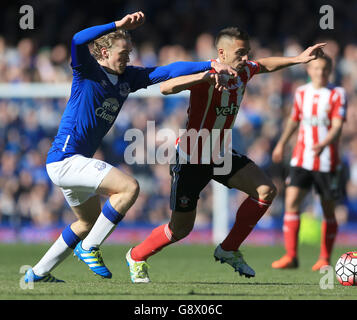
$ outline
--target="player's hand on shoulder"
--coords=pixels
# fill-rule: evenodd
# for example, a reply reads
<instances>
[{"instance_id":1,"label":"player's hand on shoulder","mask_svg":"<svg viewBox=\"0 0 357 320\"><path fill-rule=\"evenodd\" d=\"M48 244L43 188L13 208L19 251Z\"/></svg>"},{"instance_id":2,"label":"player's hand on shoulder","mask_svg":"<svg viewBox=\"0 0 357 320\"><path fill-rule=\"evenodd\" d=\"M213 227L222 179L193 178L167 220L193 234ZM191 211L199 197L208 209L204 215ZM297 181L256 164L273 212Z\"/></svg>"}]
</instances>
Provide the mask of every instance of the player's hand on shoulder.
<instances>
[{"instance_id":1,"label":"player's hand on shoulder","mask_svg":"<svg viewBox=\"0 0 357 320\"><path fill-rule=\"evenodd\" d=\"M141 11L139 11L134 13L126 15L125 17L120 20L115 22L117 28L121 28L126 30L130 30L135 29L140 26L145 22L145 14Z\"/></svg>"},{"instance_id":2,"label":"player's hand on shoulder","mask_svg":"<svg viewBox=\"0 0 357 320\"><path fill-rule=\"evenodd\" d=\"M238 74L237 70L226 64L220 63L216 61L213 60L211 63L212 68L217 72L215 73L222 74L227 74L236 77L238 76Z\"/></svg>"},{"instance_id":3,"label":"player's hand on shoulder","mask_svg":"<svg viewBox=\"0 0 357 320\"><path fill-rule=\"evenodd\" d=\"M204 80L208 82L210 85L214 85L217 90L219 91L228 90L228 81L230 77L229 75L223 74L214 73L210 72L206 72L204 78Z\"/></svg>"}]
</instances>

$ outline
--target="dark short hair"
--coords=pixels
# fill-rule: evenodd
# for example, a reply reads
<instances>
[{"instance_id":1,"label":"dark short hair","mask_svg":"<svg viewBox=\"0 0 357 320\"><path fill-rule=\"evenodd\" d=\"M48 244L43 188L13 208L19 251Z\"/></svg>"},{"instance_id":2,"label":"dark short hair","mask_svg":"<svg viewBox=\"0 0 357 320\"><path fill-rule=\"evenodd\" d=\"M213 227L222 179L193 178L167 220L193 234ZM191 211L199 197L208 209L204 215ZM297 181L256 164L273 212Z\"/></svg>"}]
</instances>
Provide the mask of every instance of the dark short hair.
<instances>
[{"instance_id":1,"label":"dark short hair","mask_svg":"<svg viewBox=\"0 0 357 320\"><path fill-rule=\"evenodd\" d=\"M228 27L226 28L221 30L217 35L215 41L215 43L216 47L218 43L221 38L224 37L233 38L241 40L249 40L249 34L244 30L238 27Z\"/></svg>"},{"instance_id":2,"label":"dark short hair","mask_svg":"<svg viewBox=\"0 0 357 320\"><path fill-rule=\"evenodd\" d=\"M323 55L318 57L318 59L320 59L325 60L326 64L330 70L332 70L333 62L330 56L329 56L325 54Z\"/></svg>"}]
</instances>

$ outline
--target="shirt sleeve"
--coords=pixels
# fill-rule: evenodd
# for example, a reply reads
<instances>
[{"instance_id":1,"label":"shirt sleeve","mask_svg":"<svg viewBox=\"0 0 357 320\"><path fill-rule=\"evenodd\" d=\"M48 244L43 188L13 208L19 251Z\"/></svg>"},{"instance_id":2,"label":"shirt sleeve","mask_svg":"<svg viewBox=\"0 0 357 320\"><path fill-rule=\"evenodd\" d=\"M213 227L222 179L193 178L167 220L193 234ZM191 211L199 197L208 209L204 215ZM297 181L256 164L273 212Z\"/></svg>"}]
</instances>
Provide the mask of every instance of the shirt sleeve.
<instances>
[{"instance_id":1,"label":"shirt sleeve","mask_svg":"<svg viewBox=\"0 0 357 320\"><path fill-rule=\"evenodd\" d=\"M260 70L260 66L258 62L254 61L247 61L246 71L247 71L248 80L250 80L255 74L259 73Z\"/></svg>"},{"instance_id":2,"label":"shirt sleeve","mask_svg":"<svg viewBox=\"0 0 357 320\"><path fill-rule=\"evenodd\" d=\"M130 76L131 80L130 86L132 92L142 88L146 88L147 86L171 79L177 77L196 73L206 71L211 69L211 61L205 62L177 62L169 64L165 66L161 66L149 68L137 67L127 67L131 74Z\"/></svg>"},{"instance_id":3,"label":"shirt sleeve","mask_svg":"<svg viewBox=\"0 0 357 320\"><path fill-rule=\"evenodd\" d=\"M347 108L347 103L346 94L344 89L340 87L333 89L333 91L334 91L331 96L331 102L330 100L331 106L331 117L334 118L339 118L344 120L345 122L346 118Z\"/></svg>"},{"instance_id":4,"label":"shirt sleeve","mask_svg":"<svg viewBox=\"0 0 357 320\"><path fill-rule=\"evenodd\" d=\"M71 49L71 53L72 63L71 61L72 68L76 68L78 69L90 61L94 59L89 52L88 43L106 34L116 30L115 22L96 26L85 29L75 34L72 39Z\"/></svg>"}]
</instances>

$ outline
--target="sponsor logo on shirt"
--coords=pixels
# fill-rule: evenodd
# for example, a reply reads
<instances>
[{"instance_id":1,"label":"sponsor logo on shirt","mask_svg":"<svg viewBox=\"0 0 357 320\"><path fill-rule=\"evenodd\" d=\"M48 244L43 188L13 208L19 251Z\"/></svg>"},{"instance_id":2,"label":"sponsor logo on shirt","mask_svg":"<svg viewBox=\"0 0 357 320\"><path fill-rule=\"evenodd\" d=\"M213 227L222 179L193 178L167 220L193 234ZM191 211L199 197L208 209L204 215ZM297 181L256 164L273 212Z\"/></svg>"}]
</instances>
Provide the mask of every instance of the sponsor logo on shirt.
<instances>
[{"instance_id":1,"label":"sponsor logo on shirt","mask_svg":"<svg viewBox=\"0 0 357 320\"><path fill-rule=\"evenodd\" d=\"M302 121L305 125L314 126L329 126L330 124L330 120L327 118L319 118L316 116L312 116L310 117L304 117Z\"/></svg>"},{"instance_id":2,"label":"sponsor logo on shirt","mask_svg":"<svg viewBox=\"0 0 357 320\"><path fill-rule=\"evenodd\" d=\"M96 108L95 112L96 116L97 116L107 121L111 124L115 121L119 107L119 103L117 99L115 98L107 98L103 103L101 107Z\"/></svg>"},{"instance_id":3,"label":"sponsor logo on shirt","mask_svg":"<svg viewBox=\"0 0 357 320\"><path fill-rule=\"evenodd\" d=\"M215 108L216 114L218 116L222 115L223 116L235 115L238 114L239 108L239 106L232 103L231 106L220 106Z\"/></svg>"}]
</instances>

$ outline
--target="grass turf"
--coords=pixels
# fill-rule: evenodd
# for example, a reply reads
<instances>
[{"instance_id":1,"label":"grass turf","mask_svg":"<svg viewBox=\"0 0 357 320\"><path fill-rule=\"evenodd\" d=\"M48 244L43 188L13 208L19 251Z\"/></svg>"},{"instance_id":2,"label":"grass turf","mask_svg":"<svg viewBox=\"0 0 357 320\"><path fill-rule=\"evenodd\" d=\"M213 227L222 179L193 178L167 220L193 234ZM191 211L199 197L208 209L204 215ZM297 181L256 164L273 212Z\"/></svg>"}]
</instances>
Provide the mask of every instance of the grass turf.
<instances>
[{"instance_id":1,"label":"grass turf","mask_svg":"<svg viewBox=\"0 0 357 320\"><path fill-rule=\"evenodd\" d=\"M240 276L229 265L216 262L213 257L214 246L205 245L173 245L149 259L150 268L149 272L152 282L148 284L134 284L130 282L128 269L125 260L125 255L129 247L120 245L106 245L102 247L103 256L106 264L113 274L113 279L107 280L94 275L83 262L79 262L72 256L68 257L52 274L67 283L35 283L33 289L21 289L20 280L23 276L20 272L21 265L35 265L50 245L0 244L0 249L2 260L0 266L0 299L13 300L35 299L68 300L82 299L87 300L97 299L102 300L116 299L131 300L273 300L287 299L292 300L338 300L357 299L357 287L342 287L334 277L333 289L320 289L320 280L325 274L311 271L311 267L316 260L320 248L307 246L300 246L300 268L295 270L273 270L270 266L272 261L280 257L283 253L283 247L261 247L249 246L243 248L245 259L256 271L256 277L248 279ZM337 247L334 251L332 262L335 263L341 254L352 249Z\"/></svg>"}]
</instances>

